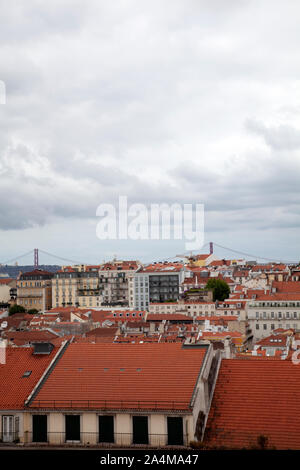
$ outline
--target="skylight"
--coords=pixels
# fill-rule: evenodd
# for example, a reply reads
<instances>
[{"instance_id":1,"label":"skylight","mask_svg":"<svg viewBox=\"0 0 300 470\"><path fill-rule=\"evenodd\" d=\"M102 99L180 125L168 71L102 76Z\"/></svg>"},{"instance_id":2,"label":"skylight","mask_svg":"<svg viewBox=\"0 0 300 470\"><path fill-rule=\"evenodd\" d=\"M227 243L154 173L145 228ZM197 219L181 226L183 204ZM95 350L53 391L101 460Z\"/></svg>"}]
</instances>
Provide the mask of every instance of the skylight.
<instances>
[{"instance_id":1,"label":"skylight","mask_svg":"<svg viewBox=\"0 0 300 470\"><path fill-rule=\"evenodd\" d=\"M31 375L32 371L30 370L26 371L25 371L22 377L23 378L29 377Z\"/></svg>"}]
</instances>

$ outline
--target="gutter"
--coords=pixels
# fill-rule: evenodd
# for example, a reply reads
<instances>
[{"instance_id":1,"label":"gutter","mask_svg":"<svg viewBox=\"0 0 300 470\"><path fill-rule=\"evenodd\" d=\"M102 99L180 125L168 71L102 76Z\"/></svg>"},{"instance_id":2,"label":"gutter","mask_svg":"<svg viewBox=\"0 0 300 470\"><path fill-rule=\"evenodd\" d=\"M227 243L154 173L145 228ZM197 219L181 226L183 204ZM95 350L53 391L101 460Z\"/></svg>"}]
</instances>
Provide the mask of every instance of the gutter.
<instances>
[{"instance_id":1,"label":"gutter","mask_svg":"<svg viewBox=\"0 0 300 470\"><path fill-rule=\"evenodd\" d=\"M33 389L30 394L27 398L24 403L26 407L30 406L31 403L54 368L56 364L63 354L67 348L69 344L69 340L65 341L65 343L64 341L56 354L46 369Z\"/></svg>"}]
</instances>

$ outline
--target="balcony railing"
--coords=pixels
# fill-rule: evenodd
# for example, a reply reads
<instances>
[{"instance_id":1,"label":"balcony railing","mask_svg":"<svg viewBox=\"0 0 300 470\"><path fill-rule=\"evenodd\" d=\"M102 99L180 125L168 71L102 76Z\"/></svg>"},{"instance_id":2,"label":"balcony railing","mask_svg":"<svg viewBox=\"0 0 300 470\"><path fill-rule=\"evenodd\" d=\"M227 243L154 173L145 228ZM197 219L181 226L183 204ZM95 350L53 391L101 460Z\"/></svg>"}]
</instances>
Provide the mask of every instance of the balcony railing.
<instances>
[{"instance_id":1,"label":"balcony railing","mask_svg":"<svg viewBox=\"0 0 300 470\"><path fill-rule=\"evenodd\" d=\"M153 410L184 411L190 411L190 405L185 401L169 401L159 400L155 401L139 400L114 400L108 399L110 400L34 400L29 406L30 408L49 409L75 409L79 410L83 409L104 410Z\"/></svg>"},{"instance_id":2,"label":"balcony railing","mask_svg":"<svg viewBox=\"0 0 300 470\"><path fill-rule=\"evenodd\" d=\"M188 436L183 434L183 438L172 442L167 434L148 434L148 438L138 439L134 438L133 433L114 433L113 439L110 440L113 442L102 442L98 432L81 432L77 439L71 440L67 439L66 432L48 432L46 436L40 438L36 436L31 432L24 432L24 439L20 439L26 445L38 446L42 445L69 446L89 446L112 447L156 447L175 446L188 446Z\"/></svg>"},{"instance_id":3,"label":"balcony railing","mask_svg":"<svg viewBox=\"0 0 300 470\"><path fill-rule=\"evenodd\" d=\"M10 432L0 432L0 443L3 444L14 443L18 443L19 441L19 432L17 431L12 431Z\"/></svg>"},{"instance_id":4,"label":"balcony railing","mask_svg":"<svg viewBox=\"0 0 300 470\"><path fill-rule=\"evenodd\" d=\"M31 294L27 293L29 294L21 294L17 295L17 298L20 299L25 298L23 299L34 298L42 298L43 296L43 294L42 293L38 294L38 293Z\"/></svg>"}]
</instances>

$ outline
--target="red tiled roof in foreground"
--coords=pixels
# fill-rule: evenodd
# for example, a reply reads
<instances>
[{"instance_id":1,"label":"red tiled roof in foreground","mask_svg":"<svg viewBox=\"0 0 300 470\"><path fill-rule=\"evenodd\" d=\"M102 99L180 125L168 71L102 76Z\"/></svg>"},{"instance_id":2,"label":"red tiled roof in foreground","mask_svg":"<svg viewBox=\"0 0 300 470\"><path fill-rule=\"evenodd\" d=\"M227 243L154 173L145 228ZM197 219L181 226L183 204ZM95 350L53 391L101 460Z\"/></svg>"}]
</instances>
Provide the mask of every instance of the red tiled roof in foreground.
<instances>
[{"instance_id":1,"label":"red tiled roof in foreground","mask_svg":"<svg viewBox=\"0 0 300 470\"><path fill-rule=\"evenodd\" d=\"M33 355L33 348L18 348L8 347L6 350L6 364L0 364L0 410L23 409L25 401L54 357L58 350L55 347L49 355ZM27 371L32 371L29 377L23 377L23 374Z\"/></svg>"},{"instance_id":2,"label":"red tiled roof in foreground","mask_svg":"<svg viewBox=\"0 0 300 470\"><path fill-rule=\"evenodd\" d=\"M258 360L249 358L245 359L237 359L223 360L221 366L215 390L212 404L206 428L205 439L206 444L213 446L223 446L231 448L239 448L256 446L258 436L263 435L267 437L269 447L274 446L278 449L300 449L300 365L295 365L289 360L270 360L262 358Z\"/></svg>"},{"instance_id":3,"label":"red tiled roof in foreground","mask_svg":"<svg viewBox=\"0 0 300 470\"><path fill-rule=\"evenodd\" d=\"M65 352L33 401L31 407L59 408L96 409L168 409L189 410L189 406L207 348L206 346L194 347L184 347L180 344L154 344L82 343L69 344Z\"/></svg>"}]
</instances>

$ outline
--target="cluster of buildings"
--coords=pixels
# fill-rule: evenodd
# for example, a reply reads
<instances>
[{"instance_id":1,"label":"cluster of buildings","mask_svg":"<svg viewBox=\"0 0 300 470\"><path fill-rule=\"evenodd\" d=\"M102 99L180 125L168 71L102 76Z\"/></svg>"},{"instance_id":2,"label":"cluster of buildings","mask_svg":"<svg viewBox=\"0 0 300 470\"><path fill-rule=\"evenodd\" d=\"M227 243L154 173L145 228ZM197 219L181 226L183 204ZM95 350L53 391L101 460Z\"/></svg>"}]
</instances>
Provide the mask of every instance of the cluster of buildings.
<instances>
[{"instance_id":1,"label":"cluster of buildings","mask_svg":"<svg viewBox=\"0 0 300 470\"><path fill-rule=\"evenodd\" d=\"M94 445L127 446L143 445L156 447L201 445L205 448L253 448L261 445L281 449L300 449L300 423L297 417L300 411L300 366L297 361L297 349L300 339L300 267L281 264L259 264L242 260L219 260L211 253L186 258L179 262L163 262L144 265L137 261L114 261L100 265L63 266L55 273L36 269L4 282L6 296L15 293L6 302L23 306L27 311L9 316L7 308L0 311L0 422L0 442L21 445ZM229 285L227 299L214 300L213 290L207 288L208 279L220 279Z\"/></svg>"}]
</instances>

